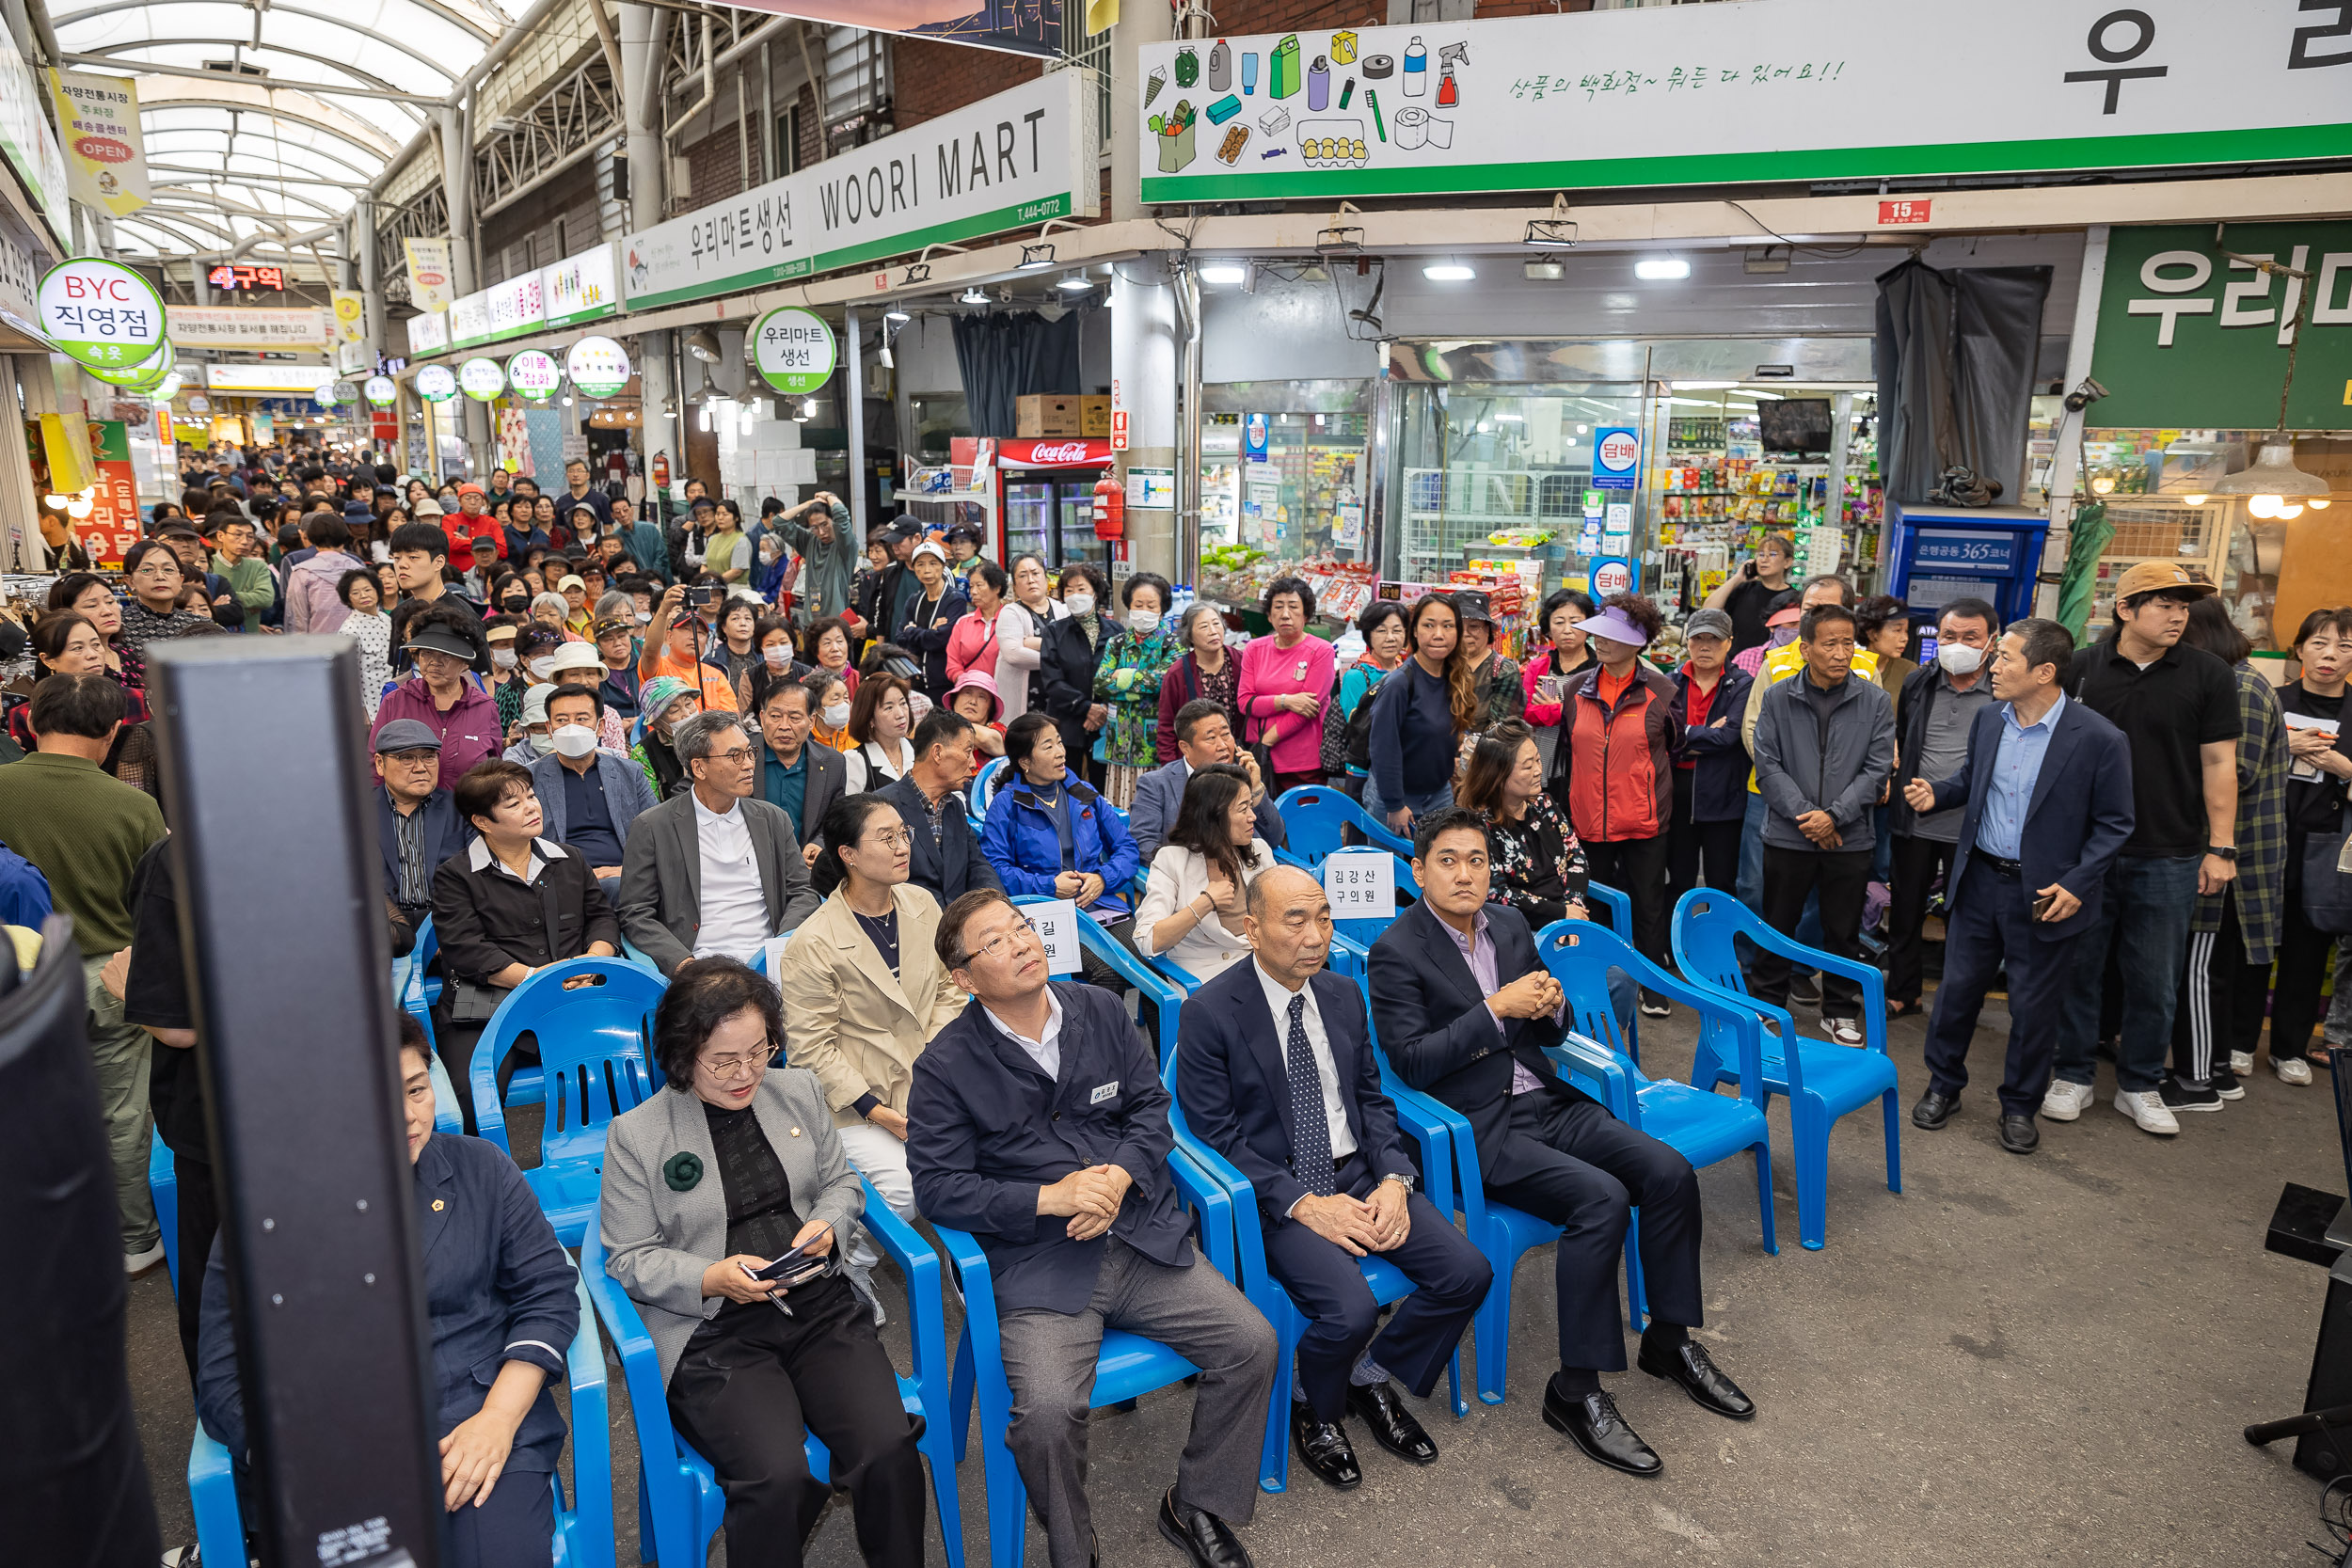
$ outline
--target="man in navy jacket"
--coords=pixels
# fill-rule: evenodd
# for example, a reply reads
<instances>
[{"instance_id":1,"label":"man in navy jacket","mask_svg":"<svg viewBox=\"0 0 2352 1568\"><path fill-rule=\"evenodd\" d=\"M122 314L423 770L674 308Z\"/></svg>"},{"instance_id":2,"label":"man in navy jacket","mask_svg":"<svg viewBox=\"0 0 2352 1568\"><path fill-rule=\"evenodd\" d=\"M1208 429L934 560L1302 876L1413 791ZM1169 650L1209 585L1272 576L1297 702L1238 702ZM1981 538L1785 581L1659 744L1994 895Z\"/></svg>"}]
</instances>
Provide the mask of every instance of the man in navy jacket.
<instances>
[{"instance_id":1,"label":"man in navy jacket","mask_svg":"<svg viewBox=\"0 0 2352 1568\"><path fill-rule=\"evenodd\" d=\"M1381 1082L1359 989L1325 970L1332 935L1330 908L1318 879L1296 867L1276 866L1251 881L1245 927L1255 956L1205 984L1182 1014L1176 1088L1193 1133L1231 1162L1254 1188L1268 1268L1309 1322L1296 1352L1304 1398L1291 1409L1292 1434L1303 1462L1323 1481L1344 1491L1362 1481L1343 1420L1353 1410L1385 1449L1414 1464L1434 1464L1438 1448L1394 1392L1391 1376L1425 1399L1492 1281L1491 1264L1416 1188L1416 1175ZM1381 1330L1377 1305L1356 1259L1374 1254L1399 1269L1416 1286Z\"/></svg>"},{"instance_id":2,"label":"man in navy jacket","mask_svg":"<svg viewBox=\"0 0 2352 1568\"><path fill-rule=\"evenodd\" d=\"M2039 1143L2036 1115L2051 1075L2062 997L2074 971L2076 939L2097 917L2108 868L2133 832L2136 816L2129 744L2115 724L2064 695L2060 686L2074 653L2073 637L2055 621L2030 617L2014 623L2002 638L1992 667L1994 703L1975 715L1963 770L1938 783L1915 778L1906 786L1905 801L1919 813L1966 804L1951 872L1945 970L1930 1022L1924 1053L1931 1082L1912 1114L1915 1127L1937 1131L1950 1118L1967 1079L1965 1057L1988 986L2006 962L2010 1034L2000 1097L2000 1142L2012 1152L2030 1153Z\"/></svg>"},{"instance_id":3,"label":"man in navy jacket","mask_svg":"<svg viewBox=\"0 0 2352 1568\"><path fill-rule=\"evenodd\" d=\"M1248 1568L1248 1559L1227 1523L1248 1524L1254 1511L1266 1402L1276 1370L1277 1338L1262 1315L1214 1268L1199 1266L1168 1162L1175 1142L1156 1063L1118 1000L1095 987L1050 983L1043 942L1002 890L977 890L955 899L943 913L935 939L941 962L976 1000L915 1058L908 1107L908 1159L918 1207L933 1223L971 1230L989 1258L1013 1410L1009 1443L1027 1492L1045 1518L1052 1568L1089 1568L1095 1545L1085 1485L1089 1402L1104 1331L1116 1326L1167 1345L1200 1368L1191 1431L1175 1484L1162 1499L1158 1526L1200 1568Z\"/></svg>"},{"instance_id":4,"label":"man in navy jacket","mask_svg":"<svg viewBox=\"0 0 2352 1568\"><path fill-rule=\"evenodd\" d=\"M1545 1393L1543 1418L1597 1463L1645 1478L1662 1473L1662 1462L1624 1419L1597 1376L1627 1365L1615 1283L1631 1209L1640 1209L1639 1249L1652 1319L1641 1340L1640 1369L1675 1383L1705 1408L1736 1420L1752 1418L1756 1406L1688 1333L1703 1323L1699 1257L1703 1212L1691 1163L1664 1143L1616 1121L1601 1105L1563 1081L1546 1051L1562 1039L1563 989L1541 962L1523 915L1486 899L1491 881L1486 824L1476 812L1451 808L1418 821L1412 871L1424 895L1374 943L1367 974L1377 1037L1400 1078L1461 1112L1469 1119L1487 1195L1565 1227L1554 1252L1560 1366Z\"/></svg>"}]
</instances>

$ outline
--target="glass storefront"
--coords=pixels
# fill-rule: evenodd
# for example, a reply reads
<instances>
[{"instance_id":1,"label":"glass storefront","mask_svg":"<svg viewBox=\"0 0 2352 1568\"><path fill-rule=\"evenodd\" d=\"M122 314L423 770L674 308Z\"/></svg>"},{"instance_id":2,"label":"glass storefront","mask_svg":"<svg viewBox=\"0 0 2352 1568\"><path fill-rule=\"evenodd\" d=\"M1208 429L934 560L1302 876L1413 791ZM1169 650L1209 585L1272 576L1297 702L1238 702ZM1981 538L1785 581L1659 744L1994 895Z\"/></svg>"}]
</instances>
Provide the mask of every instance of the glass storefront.
<instances>
[{"instance_id":1,"label":"glass storefront","mask_svg":"<svg viewBox=\"0 0 2352 1568\"><path fill-rule=\"evenodd\" d=\"M1378 578L1374 555L1378 532L1372 507L1375 423L1373 384L1366 379L1221 383L1203 387L1200 493L1201 595L1231 606L1252 632L1266 630L1256 613L1264 584L1279 575L1301 575L1317 587L1319 619L1335 622L1359 614Z\"/></svg>"}]
</instances>

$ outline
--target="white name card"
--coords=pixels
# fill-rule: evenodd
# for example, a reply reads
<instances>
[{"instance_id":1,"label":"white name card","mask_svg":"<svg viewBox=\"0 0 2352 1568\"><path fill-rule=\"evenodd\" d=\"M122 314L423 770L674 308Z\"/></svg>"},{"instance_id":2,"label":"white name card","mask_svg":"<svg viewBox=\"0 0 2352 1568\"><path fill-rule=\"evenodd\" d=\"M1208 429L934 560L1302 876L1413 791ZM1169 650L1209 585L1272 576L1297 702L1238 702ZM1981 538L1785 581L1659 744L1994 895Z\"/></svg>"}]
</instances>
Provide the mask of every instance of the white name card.
<instances>
[{"instance_id":1,"label":"white name card","mask_svg":"<svg viewBox=\"0 0 2352 1568\"><path fill-rule=\"evenodd\" d=\"M1395 862L1392 853L1380 849L1338 850L1326 858L1323 867L1324 885L1333 919L1389 918L1395 914Z\"/></svg>"},{"instance_id":2,"label":"white name card","mask_svg":"<svg viewBox=\"0 0 2352 1568\"><path fill-rule=\"evenodd\" d=\"M1075 974L1081 970L1081 951L1078 921L1082 917L1073 900L1063 899L1019 906L1038 932L1047 953L1049 974L1056 975Z\"/></svg>"}]
</instances>

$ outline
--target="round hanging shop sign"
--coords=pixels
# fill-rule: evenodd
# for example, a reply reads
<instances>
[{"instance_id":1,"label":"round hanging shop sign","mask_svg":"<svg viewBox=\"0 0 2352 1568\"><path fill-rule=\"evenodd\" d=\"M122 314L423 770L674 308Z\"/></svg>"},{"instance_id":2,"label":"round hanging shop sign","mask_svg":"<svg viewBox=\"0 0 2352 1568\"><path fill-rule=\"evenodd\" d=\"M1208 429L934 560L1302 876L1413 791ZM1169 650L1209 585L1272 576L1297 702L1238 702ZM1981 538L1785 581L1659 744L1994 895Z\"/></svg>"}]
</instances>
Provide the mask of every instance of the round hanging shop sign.
<instances>
[{"instance_id":1,"label":"round hanging shop sign","mask_svg":"<svg viewBox=\"0 0 2352 1568\"><path fill-rule=\"evenodd\" d=\"M159 384L170 373L176 363L176 351L167 338L158 350L145 361L134 366L85 366L86 372L97 379L129 391L144 391Z\"/></svg>"},{"instance_id":2,"label":"round hanging shop sign","mask_svg":"<svg viewBox=\"0 0 2352 1568\"><path fill-rule=\"evenodd\" d=\"M592 398L611 397L625 389L632 371L627 352L612 339L592 335L577 341L565 352L564 373L580 391Z\"/></svg>"},{"instance_id":3,"label":"round hanging shop sign","mask_svg":"<svg viewBox=\"0 0 2352 1568\"><path fill-rule=\"evenodd\" d=\"M63 261L43 276L37 293L41 333L62 353L87 366L103 369L143 365L155 356L166 340L166 311L160 295L142 275L119 263L92 258L77 258Z\"/></svg>"},{"instance_id":4,"label":"round hanging shop sign","mask_svg":"<svg viewBox=\"0 0 2352 1568\"><path fill-rule=\"evenodd\" d=\"M528 399L543 400L552 397L559 388L562 381L562 368L551 355L540 350L532 349L518 352L507 361L504 373L509 384L516 393Z\"/></svg>"},{"instance_id":5,"label":"round hanging shop sign","mask_svg":"<svg viewBox=\"0 0 2352 1568\"><path fill-rule=\"evenodd\" d=\"M398 384L390 377L379 374L368 378L364 385L364 395L371 404L377 407L389 407L398 400Z\"/></svg>"},{"instance_id":6,"label":"round hanging shop sign","mask_svg":"<svg viewBox=\"0 0 2352 1568\"><path fill-rule=\"evenodd\" d=\"M763 379L775 390L790 395L806 395L822 388L835 368L837 352L834 333L824 319L803 308L788 307L772 309L758 320L753 331L755 364Z\"/></svg>"},{"instance_id":7,"label":"round hanging shop sign","mask_svg":"<svg viewBox=\"0 0 2352 1568\"><path fill-rule=\"evenodd\" d=\"M349 382L330 381L320 384L313 391L313 400L319 406L331 408L349 400L353 394Z\"/></svg>"},{"instance_id":8,"label":"round hanging shop sign","mask_svg":"<svg viewBox=\"0 0 2352 1568\"><path fill-rule=\"evenodd\" d=\"M467 396L478 401L488 402L498 397L505 389L505 372L495 359L478 356L468 359L459 367L457 383Z\"/></svg>"},{"instance_id":9,"label":"round hanging shop sign","mask_svg":"<svg viewBox=\"0 0 2352 1568\"><path fill-rule=\"evenodd\" d=\"M435 403L448 401L457 393L457 383L454 374L444 365L436 364L423 367L419 371L416 379L416 388L420 397L428 402Z\"/></svg>"}]
</instances>

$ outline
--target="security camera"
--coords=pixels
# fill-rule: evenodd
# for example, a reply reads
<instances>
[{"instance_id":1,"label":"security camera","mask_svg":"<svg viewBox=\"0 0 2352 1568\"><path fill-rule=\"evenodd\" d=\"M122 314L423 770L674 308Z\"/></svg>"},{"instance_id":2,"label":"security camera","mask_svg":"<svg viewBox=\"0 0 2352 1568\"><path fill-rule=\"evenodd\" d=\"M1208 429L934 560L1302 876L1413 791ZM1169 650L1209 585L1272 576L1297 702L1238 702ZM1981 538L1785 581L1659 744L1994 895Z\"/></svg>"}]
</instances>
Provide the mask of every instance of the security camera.
<instances>
[{"instance_id":1,"label":"security camera","mask_svg":"<svg viewBox=\"0 0 2352 1568\"><path fill-rule=\"evenodd\" d=\"M2108 395L2107 389L2093 378L2087 377L2076 388L2065 396L2062 406L2069 412L2081 414L2091 404Z\"/></svg>"}]
</instances>

